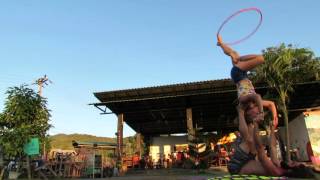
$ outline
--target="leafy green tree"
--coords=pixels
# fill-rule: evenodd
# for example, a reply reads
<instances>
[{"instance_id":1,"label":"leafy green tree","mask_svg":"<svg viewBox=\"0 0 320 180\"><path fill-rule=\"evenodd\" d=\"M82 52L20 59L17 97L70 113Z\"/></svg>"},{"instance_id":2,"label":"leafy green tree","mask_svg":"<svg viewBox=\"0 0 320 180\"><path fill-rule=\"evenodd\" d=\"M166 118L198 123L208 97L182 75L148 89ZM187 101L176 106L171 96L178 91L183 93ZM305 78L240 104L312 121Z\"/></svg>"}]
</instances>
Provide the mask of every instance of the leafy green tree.
<instances>
[{"instance_id":1,"label":"leafy green tree","mask_svg":"<svg viewBox=\"0 0 320 180\"><path fill-rule=\"evenodd\" d=\"M6 157L14 157L16 158L24 156L23 150L24 144L26 144L31 137L38 137L42 143L46 137L46 133L52 125L49 124L50 112L47 107L47 101L31 89L26 87L27 86L23 85L19 87L12 87L8 89L6 93L7 97L5 103L4 110L0 117L0 144L3 148L4 153Z\"/></svg>"},{"instance_id":2,"label":"leafy green tree","mask_svg":"<svg viewBox=\"0 0 320 180\"><path fill-rule=\"evenodd\" d=\"M42 149L42 152L45 151L46 155L51 151L52 147L52 143L49 135L46 135L43 140L42 142L42 146L39 147L43 147L43 143L44 143L45 149Z\"/></svg>"},{"instance_id":3,"label":"leafy green tree","mask_svg":"<svg viewBox=\"0 0 320 180\"><path fill-rule=\"evenodd\" d=\"M293 47L292 45L281 44L280 46L268 48L262 52L265 58L265 63L259 66L252 72L254 81L257 82L263 82L268 84L272 88L276 91L277 102L279 111L283 114L284 121L286 129L286 146L290 147L289 141L288 126L288 108L289 97L290 93L294 91L294 84L303 82L316 81L320 79L319 75L320 69L320 62L318 57L315 57L315 54L310 49ZM290 153L287 153L286 160L290 159Z\"/></svg>"},{"instance_id":4,"label":"leafy green tree","mask_svg":"<svg viewBox=\"0 0 320 180\"><path fill-rule=\"evenodd\" d=\"M130 156L134 155L137 150L136 135L132 136L130 136L124 139L124 142L125 146L124 151L126 154L126 155Z\"/></svg>"}]
</instances>

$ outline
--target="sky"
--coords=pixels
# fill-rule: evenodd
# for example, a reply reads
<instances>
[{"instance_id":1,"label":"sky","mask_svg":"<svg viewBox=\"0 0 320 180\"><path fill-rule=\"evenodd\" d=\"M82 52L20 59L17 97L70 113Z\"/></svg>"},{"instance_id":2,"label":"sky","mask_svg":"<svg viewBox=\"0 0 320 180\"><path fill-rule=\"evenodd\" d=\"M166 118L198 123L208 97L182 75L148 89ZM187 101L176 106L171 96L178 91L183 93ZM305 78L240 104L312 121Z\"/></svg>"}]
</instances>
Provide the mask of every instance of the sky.
<instances>
[{"instance_id":1,"label":"sky","mask_svg":"<svg viewBox=\"0 0 320 180\"><path fill-rule=\"evenodd\" d=\"M232 65L230 61L216 45L216 32L223 21L231 14L243 8L256 7L262 11L263 17L262 25L256 33L247 40L232 47L241 54L260 53L265 48L278 45L282 42L312 49L316 55L320 57L320 50L319 37L320 27L318 22L320 1L312 0L297 1L289 0L182 0L55 0L49 1L37 0L20 1L12 0L0 2L0 111L2 113L6 99L6 92L9 87L27 84L36 91L38 86L31 84L46 74L52 82L43 89L43 95L48 101L48 107L51 111L50 122L54 127L49 130L50 135L61 133L69 134L74 133L81 133L114 138L117 127L117 115L100 115L100 110L87 104L99 101L92 94L96 92L135 88L229 78L229 72ZM255 27L259 20L258 14L254 12L247 12L241 14L230 21L221 32L225 42L236 40L246 35ZM124 136L129 136L136 133L125 124L124 131Z\"/></svg>"}]
</instances>

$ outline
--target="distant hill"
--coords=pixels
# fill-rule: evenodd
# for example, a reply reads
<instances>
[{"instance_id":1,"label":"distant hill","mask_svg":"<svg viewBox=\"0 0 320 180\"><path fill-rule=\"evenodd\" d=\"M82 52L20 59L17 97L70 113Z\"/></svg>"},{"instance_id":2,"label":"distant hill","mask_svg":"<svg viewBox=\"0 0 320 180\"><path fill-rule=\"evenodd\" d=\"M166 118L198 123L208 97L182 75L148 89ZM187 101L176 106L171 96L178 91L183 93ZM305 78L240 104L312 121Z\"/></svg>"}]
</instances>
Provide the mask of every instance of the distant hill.
<instances>
[{"instance_id":1,"label":"distant hill","mask_svg":"<svg viewBox=\"0 0 320 180\"><path fill-rule=\"evenodd\" d=\"M70 135L64 134L55 134L57 135L50 136L51 144L51 148L54 149L73 150L72 142L73 140L80 141L99 142L105 142L116 143L116 138L103 137L99 137L91 135L83 134L68 134Z\"/></svg>"}]
</instances>

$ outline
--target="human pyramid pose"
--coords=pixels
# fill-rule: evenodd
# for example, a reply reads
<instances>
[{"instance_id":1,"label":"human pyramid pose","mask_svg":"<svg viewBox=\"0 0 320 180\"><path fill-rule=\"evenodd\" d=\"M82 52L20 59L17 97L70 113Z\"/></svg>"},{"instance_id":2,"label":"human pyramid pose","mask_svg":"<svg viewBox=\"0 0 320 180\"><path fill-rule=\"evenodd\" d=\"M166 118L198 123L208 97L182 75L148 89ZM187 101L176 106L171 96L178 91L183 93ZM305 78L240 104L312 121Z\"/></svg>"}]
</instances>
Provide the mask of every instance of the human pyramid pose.
<instances>
[{"instance_id":1,"label":"human pyramid pose","mask_svg":"<svg viewBox=\"0 0 320 180\"><path fill-rule=\"evenodd\" d=\"M264 119L263 107L267 108L272 112L274 125L277 126L278 122L277 111L275 105L272 101L262 100L260 95L256 93L254 87L248 77L247 72L251 70L265 61L262 55L249 55L241 56L227 45L222 42L221 36L218 36L218 46L220 46L226 55L230 56L232 61L233 66L231 70L231 77L234 82L237 86L238 100L240 105L245 111L246 120L250 120L252 121L256 119Z\"/></svg>"},{"instance_id":2,"label":"human pyramid pose","mask_svg":"<svg viewBox=\"0 0 320 180\"><path fill-rule=\"evenodd\" d=\"M217 45L221 47L224 53L231 58L233 66L231 70L231 77L237 87L238 99L239 103L238 107L239 129L241 137L241 141L236 145L235 152L228 164L228 169L231 174L249 174L273 176L291 176L290 174L292 169L298 170L305 168L298 164L290 162L289 165L281 162L277 159L276 152L276 143L274 131L278 124L277 110L274 102L266 100L262 100L260 95L256 93L254 87L248 77L247 72L264 62L264 59L262 55L249 55L241 56L227 45L223 43L221 36L218 36L218 41ZM259 124L263 122L264 118L263 107L267 108L272 114L273 120L271 124L271 128L269 144L270 148L270 159L265 152L265 147L261 142L259 135Z\"/></svg>"}]
</instances>

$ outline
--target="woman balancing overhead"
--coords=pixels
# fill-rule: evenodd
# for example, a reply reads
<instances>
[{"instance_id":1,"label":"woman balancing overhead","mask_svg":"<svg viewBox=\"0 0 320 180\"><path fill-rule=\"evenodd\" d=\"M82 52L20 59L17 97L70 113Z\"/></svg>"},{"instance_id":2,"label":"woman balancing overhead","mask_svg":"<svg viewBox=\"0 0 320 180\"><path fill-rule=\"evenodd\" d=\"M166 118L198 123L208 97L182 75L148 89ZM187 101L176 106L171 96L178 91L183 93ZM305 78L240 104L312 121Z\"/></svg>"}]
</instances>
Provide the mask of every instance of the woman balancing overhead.
<instances>
[{"instance_id":1,"label":"woman balancing overhead","mask_svg":"<svg viewBox=\"0 0 320 180\"><path fill-rule=\"evenodd\" d=\"M263 111L263 107L267 108L272 112L273 118L273 123L276 128L278 123L277 111L275 105L272 101L262 100L260 95L256 93L254 87L248 77L247 72L251 70L264 62L264 59L262 55L247 55L241 56L227 45L223 43L221 36L218 36L218 41L217 45L220 46L226 55L230 56L233 66L231 70L231 77L237 87L239 105L242 106L245 111L245 115L247 120L253 120L257 118L263 118L264 114Z\"/></svg>"}]
</instances>

